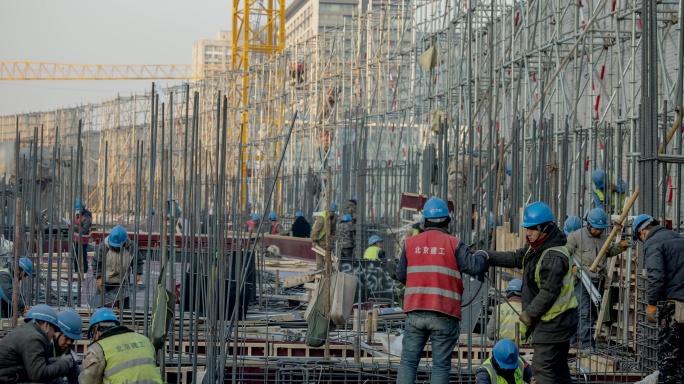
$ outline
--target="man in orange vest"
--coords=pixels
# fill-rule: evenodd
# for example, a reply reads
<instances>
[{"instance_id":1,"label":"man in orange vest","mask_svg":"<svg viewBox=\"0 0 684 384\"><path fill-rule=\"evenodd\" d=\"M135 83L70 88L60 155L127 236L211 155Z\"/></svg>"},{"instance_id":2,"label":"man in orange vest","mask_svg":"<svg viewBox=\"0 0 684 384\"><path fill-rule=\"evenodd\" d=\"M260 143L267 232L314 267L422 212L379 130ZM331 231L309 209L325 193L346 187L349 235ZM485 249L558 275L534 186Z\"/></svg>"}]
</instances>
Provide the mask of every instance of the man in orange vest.
<instances>
[{"instance_id":1,"label":"man in orange vest","mask_svg":"<svg viewBox=\"0 0 684 384\"><path fill-rule=\"evenodd\" d=\"M450 219L446 202L434 196L424 204L425 232L407 238L405 249L402 253L396 273L397 279L405 284L404 310L407 314L405 330L403 336L401 360L398 375L397 384L415 383L417 368L429 337L432 348L432 367L431 383L449 383L452 354L460 333L461 307L461 297L463 293L462 272L482 278L488 267L488 254L482 250L470 255L467 246L456 237L449 234L447 229Z\"/></svg>"}]
</instances>

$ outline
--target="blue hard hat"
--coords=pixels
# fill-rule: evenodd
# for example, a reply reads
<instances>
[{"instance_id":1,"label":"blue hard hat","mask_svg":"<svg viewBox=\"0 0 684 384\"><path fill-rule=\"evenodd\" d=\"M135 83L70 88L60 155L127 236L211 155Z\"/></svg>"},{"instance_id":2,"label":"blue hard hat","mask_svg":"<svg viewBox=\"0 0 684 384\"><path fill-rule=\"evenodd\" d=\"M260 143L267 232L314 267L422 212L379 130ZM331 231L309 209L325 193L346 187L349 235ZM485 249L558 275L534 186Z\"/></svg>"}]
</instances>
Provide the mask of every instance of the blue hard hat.
<instances>
[{"instance_id":1,"label":"blue hard hat","mask_svg":"<svg viewBox=\"0 0 684 384\"><path fill-rule=\"evenodd\" d=\"M633 233L636 237L640 231L645 227L651 224L658 224L658 221L656 220L651 216L647 214L640 214L634 219L633 224Z\"/></svg>"},{"instance_id":2,"label":"blue hard hat","mask_svg":"<svg viewBox=\"0 0 684 384\"><path fill-rule=\"evenodd\" d=\"M494 358L500 367L504 369L514 369L518 367L518 349L514 342L511 339L505 338L496 343L492 350Z\"/></svg>"},{"instance_id":3,"label":"blue hard hat","mask_svg":"<svg viewBox=\"0 0 684 384\"><path fill-rule=\"evenodd\" d=\"M615 192L616 192L620 194L624 194L626 191L627 185L626 187L626 182L623 180L619 180L614 186Z\"/></svg>"},{"instance_id":4,"label":"blue hard hat","mask_svg":"<svg viewBox=\"0 0 684 384\"><path fill-rule=\"evenodd\" d=\"M578 216L574 215L572 215L567 218L564 224L564 231L566 235L571 233L581 228L581 220Z\"/></svg>"},{"instance_id":5,"label":"blue hard hat","mask_svg":"<svg viewBox=\"0 0 684 384\"><path fill-rule=\"evenodd\" d=\"M251 206L254 204L250 201L248 201L247 204L247 206Z\"/></svg>"},{"instance_id":6,"label":"blue hard hat","mask_svg":"<svg viewBox=\"0 0 684 384\"><path fill-rule=\"evenodd\" d=\"M22 257L19 261L19 267L25 272L27 276L31 276L33 268L33 263L30 259L26 257Z\"/></svg>"},{"instance_id":7,"label":"blue hard hat","mask_svg":"<svg viewBox=\"0 0 684 384\"><path fill-rule=\"evenodd\" d=\"M31 308L27 313L24 320L26 323L33 319L41 321L45 321L59 328L58 322L57 315L53 308L45 304L38 304Z\"/></svg>"},{"instance_id":8,"label":"blue hard hat","mask_svg":"<svg viewBox=\"0 0 684 384\"><path fill-rule=\"evenodd\" d=\"M88 330L88 337L90 338L90 334L93 326L103 322L114 322L117 326L120 325L120 321L111 309L107 308L101 308L93 314L90 320Z\"/></svg>"},{"instance_id":9,"label":"blue hard hat","mask_svg":"<svg viewBox=\"0 0 684 384\"><path fill-rule=\"evenodd\" d=\"M261 219L261 215L257 214L252 214L252 220L255 221L260 221Z\"/></svg>"},{"instance_id":10,"label":"blue hard hat","mask_svg":"<svg viewBox=\"0 0 684 384\"><path fill-rule=\"evenodd\" d=\"M493 224L495 223L494 216L493 214L490 214L489 219L488 226L490 229L494 228L495 225Z\"/></svg>"},{"instance_id":11,"label":"blue hard hat","mask_svg":"<svg viewBox=\"0 0 684 384\"><path fill-rule=\"evenodd\" d=\"M73 340L82 340L82 320L80 315L74 310L69 308L62 311L57 314L58 321L59 327L64 334L69 338Z\"/></svg>"},{"instance_id":12,"label":"blue hard hat","mask_svg":"<svg viewBox=\"0 0 684 384\"><path fill-rule=\"evenodd\" d=\"M430 219L443 218L448 217L449 213L447 204L441 199L437 197L431 197L425 204L423 208L423 217L426 219Z\"/></svg>"},{"instance_id":13,"label":"blue hard hat","mask_svg":"<svg viewBox=\"0 0 684 384\"><path fill-rule=\"evenodd\" d=\"M330 211L332 212L336 212L337 210L337 204L335 202L331 202L330 205Z\"/></svg>"},{"instance_id":14,"label":"blue hard hat","mask_svg":"<svg viewBox=\"0 0 684 384\"><path fill-rule=\"evenodd\" d=\"M342 216L341 221L344 222L352 221L352 218L350 214L346 214Z\"/></svg>"},{"instance_id":15,"label":"blue hard hat","mask_svg":"<svg viewBox=\"0 0 684 384\"><path fill-rule=\"evenodd\" d=\"M352 200L357 201L358 201L358 196L359 195L355 194L352 199Z\"/></svg>"},{"instance_id":16,"label":"blue hard hat","mask_svg":"<svg viewBox=\"0 0 684 384\"><path fill-rule=\"evenodd\" d=\"M523 217L523 222L519 225L526 228L534 227L541 224L551 222L556 222L552 212L550 208L546 203L542 202L535 202L528 205L524 208Z\"/></svg>"},{"instance_id":17,"label":"blue hard hat","mask_svg":"<svg viewBox=\"0 0 684 384\"><path fill-rule=\"evenodd\" d=\"M510 165L507 165L506 170L507 175L510 176L512 175L512 171L513 171L512 165L508 164Z\"/></svg>"},{"instance_id":18,"label":"blue hard hat","mask_svg":"<svg viewBox=\"0 0 684 384\"><path fill-rule=\"evenodd\" d=\"M521 279L519 278L515 278L510 281L507 287L506 291L509 292L522 291L522 287L523 283Z\"/></svg>"},{"instance_id":19,"label":"blue hard hat","mask_svg":"<svg viewBox=\"0 0 684 384\"><path fill-rule=\"evenodd\" d=\"M85 208L85 205L78 199L76 199L75 202L74 209L76 212L80 212L81 210Z\"/></svg>"},{"instance_id":20,"label":"blue hard hat","mask_svg":"<svg viewBox=\"0 0 684 384\"><path fill-rule=\"evenodd\" d=\"M598 170L593 171L591 177L591 179L596 188L600 189L604 187L605 179L605 171L600 169L596 169Z\"/></svg>"},{"instance_id":21,"label":"blue hard hat","mask_svg":"<svg viewBox=\"0 0 684 384\"><path fill-rule=\"evenodd\" d=\"M268 216L268 219L271 220L276 220L277 218L277 216L275 212L270 212Z\"/></svg>"},{"instance_id":22,"label":"blue hard hat","mask_svg":"<svg viewBox=\"0 0 684 384\"><path fill-rule=\"evenodd\" d=\"M374 235L370 237L368 241L368 246L371 246L375 244L383 241L383 240L380 236Z\"/></svg>"},{"instance_id":23,"label":"blue hard hat","mask_svg":"<svg viewBox=\"0 0 684 384\"><path fill-rule=\"evenodd\" d=\"M128 239L128 235L125 229L121 226L115 226L111 231L108 237L108 245L114 247L119 247Z\"/></svg>"},{"instance_id":24,"label":"blue hard hat","mask_svg":"<svg viewBox=\"0 0 684 384\"><path fill-rule=\"evenodd\" d=\"M587 216L587 220L588 224L595 228L599 229L603 229L607 228L608 224L607 220L607 216L604 210L600 208L594 208L589 212Z\"/></svg>"},{"instance_id":25,"label":"blue hard hat","mask_svg":"<svg viewBox=\"0 0 684 384\"><path fill-rule=\"evenodd\" d=\"M302 217L304 216L302 212L301 211L297 211L295 215L295 217Z\"/></svg>"}]
</instances>

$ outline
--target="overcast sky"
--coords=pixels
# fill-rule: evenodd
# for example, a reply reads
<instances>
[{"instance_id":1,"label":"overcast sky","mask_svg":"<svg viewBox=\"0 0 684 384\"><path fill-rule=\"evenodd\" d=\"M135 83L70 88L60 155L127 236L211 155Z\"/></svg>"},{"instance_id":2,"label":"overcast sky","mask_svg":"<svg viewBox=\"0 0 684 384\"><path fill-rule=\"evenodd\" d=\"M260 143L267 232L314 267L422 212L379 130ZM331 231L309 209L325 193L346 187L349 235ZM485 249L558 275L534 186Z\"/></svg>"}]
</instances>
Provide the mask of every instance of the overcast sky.
<instances>
[{"instance_id":1,"label":"overcast sky","mask_svg":"<svg viewBox=\"0 0 684 384\"><path fill-rule=\"evenodd\" d=\"M193 42L204 39L213 39L218 30L230 30L231 16L231 0L123 0L109 1L87 0L3 0L0 9L0 61L26 61L86 64L191 64ZM53 109L57 107L99 102L117 95L127 95L150 88L151 81L0 81L0 115Z\"/></svg>"}]
</instances>

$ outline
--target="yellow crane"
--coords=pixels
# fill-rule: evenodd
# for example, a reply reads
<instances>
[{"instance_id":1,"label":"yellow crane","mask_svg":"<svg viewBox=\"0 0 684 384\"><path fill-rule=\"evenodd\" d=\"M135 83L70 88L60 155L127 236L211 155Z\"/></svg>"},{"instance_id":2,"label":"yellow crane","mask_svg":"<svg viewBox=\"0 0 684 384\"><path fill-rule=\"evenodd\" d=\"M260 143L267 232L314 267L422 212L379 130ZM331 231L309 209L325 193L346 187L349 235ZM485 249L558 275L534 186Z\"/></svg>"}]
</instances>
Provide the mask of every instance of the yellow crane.
<instances>
[{"instance_id":1,"label":"yellow crane","mask_svg":"<svg viewBox=\"0 0 684 384\"><path fill-rule=\"evenodd\" d=\"M241 124L246 127L249 120L249 112L247 107L249 102L249 71L250 55L255 54L267 58L281 52L285 45L285 18L286 4L285 0L243 0L233 0L232 13L232 26L231 59L232 69L236 71L242 71L242 97L238 100L234 100L236 107L242 107ZM244 181L247 177L247 156L243 150L241 175ZM242 199L241 204L246 204L246 184L242 184L240 194ZM247 129L242 129L241 142L244 146L249 138ZM284 110L278 111L280 121L282 121Z\"/></svg>"},{"instance_id":2,"label":"yellow crane","mask_svg":"<svg viewBox=\"0 0 684 384\"><path fill-rule=\"evenodd\" d=\"M0 80L152 80L161 79L176 80L199 79L205 77L212 72L227 70L222 65L205 65L197 66L178 64L138 65L125 64L117 65L95 64L80 64L45 62L16 61L0 61Z\"/></svg>"}]
</instances>

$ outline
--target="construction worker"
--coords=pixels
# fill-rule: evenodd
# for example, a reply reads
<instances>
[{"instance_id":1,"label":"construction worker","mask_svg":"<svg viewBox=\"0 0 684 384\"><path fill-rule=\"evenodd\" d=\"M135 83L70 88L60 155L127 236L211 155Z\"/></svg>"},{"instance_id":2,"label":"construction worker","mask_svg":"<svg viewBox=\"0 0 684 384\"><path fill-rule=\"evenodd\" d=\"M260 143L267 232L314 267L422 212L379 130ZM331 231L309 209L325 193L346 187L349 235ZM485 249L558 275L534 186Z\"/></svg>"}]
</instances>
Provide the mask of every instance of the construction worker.
<instances>
[{"instance_id":1,"label":"construction worker","mask_svg":"<svg viewBox=\"0 0 684 384\"><path fill-rule=\"evenodd\" d=\"M624 204L626 189L626 184L624 180L617 180L619 182L606 185L606 174L604 170L598 169L593 171L591 177L594 188L592 192L593 198L593 207L596 208L607 209L616 214L622 213L622 208ZM610 192L612 198L611 203L611 207L606 207L605 204L606 203L605 198L606 191Z\"/></svg>"},{"instance_id":2,"label":"construction worker","mask_svg":"<svg viewBox=\"0 0 684 384\"><path fill-rule=\"evenodd\" d=\"M124 383L163 383L161 376L155 362L155 350L148 338L121 325L120 321L110 309L102 308L93 314L89 324L88 336L92 341L88 348L87 354L83 362L83 369L79 379L79 384Z\"/></svg>"},{"instance_id":3,"label":"construction worker","mask_svg":"<svg viewBox=\"0 0 684 384\"><path fill-rule=\"evenodd\" d=\"M314 245L325 248L326 242L326 235L328 223L331 225L330 232L331 237L330 242L334 241L334 239L336 228L335 214L337 210L337 204L331 201L330 206L331 217L327 218L327 212L323 211L317 216L312 229L310 237ZM324 266L324 259L322 255L316 253L317 270L322 270Z\"/></svg>"},{"instance_id":4,"label":"construction worker","mask_svg":"<svg viewBox=\"0 0 684 384\"><path fill-rule=\"evenodd\" d=\"M604 231L608 226L608 220L605 211L599 208L594 208L587 215L587 226L568 235L566 245L573 264L573 273L576 277L575 294L578 301L579 319L579 325L576 337L577 347L585 354L592 352L596 346L592 329L598 317L598 309L592 302L589 288L580 282L581 277L577 276L578 270L576 264L580 263L583 273L587 274L595 288L599 293L603 291L603 285L606 275L606 258L601 259L596 272L592 272L590 269L609 235ZM608 250L605 256L610 257L618 255L635 244L628 240L624 240L618 244L614 244Z\"/></svg>"},{"instance_id":5,"label":"construction worker","mask_svg":"<svg viewBox=\"0 0 684 384\"><path fill-rule=\"evenodd\" d=\"M293 237L304 238L309 238L311 231L311 227L301 211L297 211L295 215L295 220L291 228L291 233Z\"/></svg>"},{"instance_id":6,"label":"construction worker","mask_svg":"<svg viewBox=\"0 0 684 384\"><path fill-rule=\"evenodd\" d=\"M274 212L270 212L268 216L270 223L270 234L272 235L276 235L287 236L288 233L284 229L282 225L277 220L277 214Z\"/></svg>"},{"instance_id":7,"label":"construction worker","mask_svg":"<svg viewBox=\"0 0 684 384\"><path fill-rule=\"evenodd\" d=\"M62 356L71 355L75 358L75 353L72 348L76 340L82 340L82 320L80 315L72 309L69 308L58 312L57 317L60 330L55 333L48 349L47 359L57 359ZM78 384L78 377L81 371L79 364L73 364L66 376L66 382L61 377L50 384L60 384L65 383L74 384Z\"/></svg>"},{"instance_id":8,"label":"construction worker","mask_svg":"<svg viewBox=\"0 0 684 384\"><path fill-rule=\"evenodd\" d=\"M120 226L115 226L107 237L103 240L98 249L93 260L94 273L97 279L97 283L99 294L106 294L106 292L117 291L123 288L129 283L129 276L135 274L137 284L142 286L141 276L143 272L144 258L141 253L138 253L136 258L132 253L132 242L124 228ZM129 308L129 299L127 294L124 299L124 308ZM134 269L134 262L136 265Z\"/></svg>"},{"instance_id":9,"label":"construction worker","mask_svg":"<svg viewBox=\"0 0 684 384\"><path fill-rule=\"evenodd\" d=\"M355 223L356 221L356 211L357 207L358 197L359 196L355 195L351 199L345 202L345 207L344 205L343 213L351 215L352 219L352 222Z\"/></svg>"},{"instance_id":10,"label":"construction worker","mask_svg":"<svg viewBox=\"0 0 684 384\"><path fill-rule=\"evenodd\" d=\"M337 233L337 245L341 251L340 255L341 258L349 260L353 258L355 243L355 239L356 227L352 221L352 216L349 214L344 214L341 219L341 222L338 224L336 229Z\"/></svg>"},{"instance_id":11,"label":"construction worker","mask_svg":"<svg viewBox=\"0 0 684 384\"><path fill-rule=\"evenodd\" d=\"M678 233L667 229L660 225L658 221L648 214L642 214L633 219L633 236L644 243L644 257L648 280L646 295L647 305L646 315L649 322L656 323L656 312L658 312L659 327L658 332L657 346L658 368L660 372L659 383L674 383L684 379L684 373L681 369L684 365L684 237Z\"/></svg>"},{"instance_id":12,"label":"construction worker","mask_svg":"<svg viewBox=\"0 0 684 384\"><path fill-rule=\"evenodd\" d=\"M526 332L526 326L518 319L522 311L522 279L516 278L510 281L506 290L506 302L499 304L493 308L492 314L487 324L487 336L490 340L503 339L509 339L516 340L516 327L519 329L518 334L521 340L521 344L529 344L529 338L525 338ZM498 323L494 320L498 318Z\"/></svg>"},{"instance_id":13,"label":"construction worker","mask_svg":"<svg viewBox=\"0 0 684 384\"><path fill-rule=\"evenodd\" d=\"M73 232L74 230L73 241L74 260L73 267L75 273L81 273L84 281L88 271L88 266L87 251L92 223L92 213L86 209L85 205L82 201L77 199L75 202L75 210L76 212L73 223ZM81 258L79 259L79 253L81 253Z\"/></svg>"},{"instance_id":14,"label":"construction worker","mask_svg":"<svg viewBox=\"0 0 684 384\"><path fill-rule=\"evenodd\" d=\"M555 218L549 206L542 202L536 202L524 207L522 227L525 228L527 245L514 252L489 252L489 265L523 269L522 311L519 317L520 321L527 327L527 336L531 336L531 341L535 346L535 358L533 366L534 375L539 383L572 383L567 359L570 343L576 332L578 318L577 309L577 301L575 297L570 255L566 247L566 236L555 223Z\"/></svg>"},{"instance_id":15,"label":"construction worker","mask_svg":"<svg viewBox=\"0 0 684 384\"><path fill-rule=\"evenodd\" d=\"M368 248L365 250L363 258L365 260L377 261L378 260L385 260L385 252L382 248L383 244L383 240L380 236L374 235L369 238L368 243Z\"/></svg>"},{"instance_id":16,"label":"construction worker","mask_svg":"<svg viewBox=\"0 0 684 384\"><path fill-rule=\"evenodd\" d=\"M397 383L402 384L415 383L417 368L427 341L431 341L433 369L432 367L431 383L449 383L452 354L460 333L461 305L461 296L463 292L461 273L482 277L488 268L487 252L479 251L471 255L468 251L466 245L456 237L449 234L447 230L450 220L447 204L437 197L433 197L424 204L425 232L406 239L406 246L401 255L396 272L397 279L405 284L404 310L407 314L402 344L402 350Z\"/></svg>"},{"instance_id":17,"label":"construction worker","mask_svg":"<svg viewBox=\"0 0 684 384\"><path fill-rule=\"evenodd\" d=\"M9 264L4 268L0 270L0 318L11 318L13 289L14 273L12 266ZM33 263L29 258L23 257L19 260L20 270L18 276L19 283L25 277L30 276L33 270ZM25 309L25 304L21 295L18 295L18 312L23 313Z\"/></svg>"},{"instance_id":18,"label":"construction worker","mask_svg":"<svg viewBox=\"0 0 684 384\"><path fill-rule=\"evenodd\" d=\"M57 316L54 309L44 304L38 304L29 310L24 320L25 324L14 329L0 340L0 383L47 383L67 375L75 363L71 354L66 355L52 361L46 360L46 352L49 347L49 342L60 329Z\"/></svg>"},{"instance_id":19,"label":"construction worker","mask_svg":"<svg viewBox=\"0 0 684 384\"><path fill-rule=\"evenodd\" d=\"M519 356L516 344L510 338L504 338L495 344L492 350L492 354L481 366L476 372L476 384L493 384L502 383L515 384L530 383L534 382L531 366Z\"/></svg>"},{"instance_id":20,"label":"construction worker","mask_svg":"<svg viewBox=\"0 0 684 384\"><path fill-rule=\"evenodd\" d=\"M567 235L581 228L581 220L578 216L574 215L572 215L567 218L564 223L564 233Z\"/></svg>"}]
</instances>

